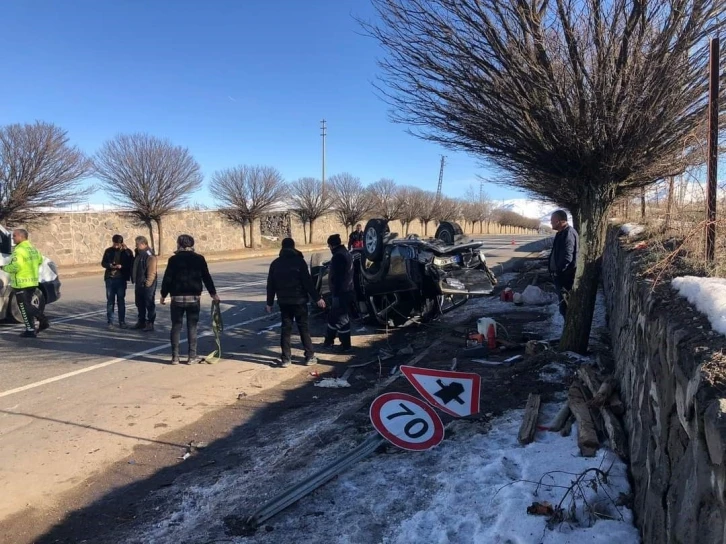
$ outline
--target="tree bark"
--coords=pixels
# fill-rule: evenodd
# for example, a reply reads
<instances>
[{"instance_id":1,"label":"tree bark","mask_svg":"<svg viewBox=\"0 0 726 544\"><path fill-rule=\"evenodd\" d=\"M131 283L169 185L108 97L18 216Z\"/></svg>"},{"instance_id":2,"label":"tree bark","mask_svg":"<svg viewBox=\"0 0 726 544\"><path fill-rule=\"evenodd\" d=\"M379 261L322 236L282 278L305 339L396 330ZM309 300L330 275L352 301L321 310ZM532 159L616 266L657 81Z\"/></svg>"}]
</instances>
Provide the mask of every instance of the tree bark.
<instances>
[{"instance_id":1,"label":"tree bark","mask_svg":"<svg viewBox=\"0 0 726 544\"><path fill-rule=\"evenodd\" d=\"M306 244L308 243L308 236L306 227L307 223L306 221L302 221L303 231L304 238L303 243Z\"/></svg>"},{"instance_id":2,"label":"tree bark","mask_svg":"<svg viewBox=\"0 0 726 544\"><path fill-rule=\"evenodd\" d=\"M155 238L154 236L153 227L153 223L151 219L149 219L145 221L145 222L149 230L149 243L151 248L156 252Z\"/></svg>"},{"instance_id":3,"label":"tree bark","mask_svg":"<svg viewBox=\"0 0 726 544\"><path fill-rule=\"evenodd\" d=\"M156 221L158 234L157 243L157 248L155 252L158 257L162 254L162 221L160 217L156 219Z\"/></svg>"},{"instance_id":4,"label":"tree bark","mask_svg":"<svg viewBox=\"0 0 726 544\"><path fill-rule=\"evenodd\" d=\"M536 394L530 393L528 399L523 420L518 433L518 442L522 445L528 444L534 441L534 437L536 433L540 404L540 395Z\"/></svg>"},{"instance_id":5,"label":"tree bark","mask_svg":"<svg viewBox=\"0 0 726 544\"><path fill-rule=\"evenodd\" d=\"M609 204L601 201L604 199L591 197L582 200L579 211L580 223L580 243L574 288L569 295L567 316L563 333L559 346L562 351L573 351L583 355L587 352L601 270L602 255L604 250L607 224L607 216Z\"/></svg>"},{"instance_id":6,"label":"tree bark","mask_svg":"<svg viewBox=\"0 0 726 544\"><path fill-rule=\"evenodd\" d=\"M247 235L246 226L243 222L241 225L242 229L243 243L243 247L247 248L248 247L247 242Z\"/></svg>"},{"instance_id":7,"label":"tree bark","mask_svg":"<svg viewBox=\"0 0 726 544\"><path fill-rule=\"evenodd\" d=\"M675 180L672 175L669 180L668 192L665 217L664 224L664 231L668 230L670 226L671 216L673 204L674 194L674 186Z\"/></svg>"},{"instance_id":8,"label":"tree bark","mask_svg":"<svg viewBox=\"0 0 726 544\"><path fill-rule=\"evenodd\" d=\"M645 188L641 188L641 197L640 195L641 203L641 220L644 220L646 215L646 203L645 192Z\"/></svg>"},{"instance_id":9,"label":"tree bark","mask_svg":"<svg viewBox=\"0 0 726 544\"><path fill-rule=\"evenodd\" d=\"M570 387L568 393L568 397L569 405L577 421L578 427L578 445L582 456L587 457L593 457L599 447L599 442L590 411L586 403L584 395L579 380L575 380Z\"/></svg>"},{"instance_id":10,"label":"tree bark","mask_svg":"<svg viewBox=\"0 0 726 544\"><path fill-rule=\"evenodd\" d=\"M312 218L309 223L309 229L308 236L309 240L308 243L312 244L313 242L313 233L314 221Z\"/></svg>"}]
</instances>

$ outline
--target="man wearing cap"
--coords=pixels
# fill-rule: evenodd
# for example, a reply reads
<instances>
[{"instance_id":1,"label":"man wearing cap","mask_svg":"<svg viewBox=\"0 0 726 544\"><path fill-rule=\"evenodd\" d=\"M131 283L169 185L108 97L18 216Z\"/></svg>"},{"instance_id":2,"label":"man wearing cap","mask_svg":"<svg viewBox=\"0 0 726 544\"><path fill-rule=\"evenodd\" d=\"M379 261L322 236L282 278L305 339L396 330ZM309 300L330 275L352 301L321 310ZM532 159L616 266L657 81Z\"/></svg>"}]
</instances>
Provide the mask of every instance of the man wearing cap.
<instances>
[{"instance_id":1,"label":"man wearing cap","mask_svg":"<svg viewBox=\"0 0 726 544\"><path fill-rule=\"evenodd\" d=\"M309 366L317 363L308 325L308 301L313 299L319 308L325 308L325 302L319 295L311 278L309 270L302 253L295 249L295 241L291 238L285 238L282 242L282 248L277 259L271 263L267 281L267 300L266 309L269 314L272 310L273 304L276 296L280 308L282 325L281 330L281 367L288 367L291 362L291 339L293 322L297 323L298 330L304 348L305 364Z\"/></svg>"},{"instance_id":2,"label":"man wearing cap","mask_svg":"<svg viewBox=\"0 0 726 544\"><path fill-rule=\"evenodd\" d=\"M549 260L549 269L553 278L559 301L559 312L565 318L567 311L567 301L574 284L579 247L579 239L578 234L573 227L569 225L567 213L563 210L557 210L551 214L551 226L556 232Z\"/></svg>"},{"instance_id":3,"label":"man wearing cap","mask_svg":"<svg viewBox=\"0 0 726 544\"><path fill-rule=\"evenodd\" d=\"M332 306L328 314L327 330L323 347L328 348L333 347L336 336L341 340L340 352L348 352L351 348L351 331L349 310L354 298L353 269L353 261L349 252L343 244L339 234L334 234L328 238L327 243L332 255L329 270L329 286L332 298Z\"/></svg>"},{"instance_id":4,"label":"man wearing cap","mask_svg":"<svg viewBox=\"0 0 726 544\"><path fill-rule=\"evenodd\" d=\"M114 306L118 308L119 327L123 329L127 328L125 319L126 309L125 299L128 282L131 278L134 257L133 253L124 243L124 238L119 234L112 236L112 246L106 249L102 257L101 266L105 269L104 278L106 290L107 308L107 325L109 329L113 329Z\"/></svg>"},{"instance_id":5,"label":"man wearing cap","mask_svg":"<svg viewBox=\"0 0 726 544\"><path fill-rule=\"evenodd\" d=\"M135 301L138 312L138 319L134 329L139 329L149 332L154 331L154 325L156 314L155 298L157 285L157 258L149 244L147 238L143 236L137 236L135 240L136 248L136 254L132 269L131 281L135 284Z\"/></svg>"},{"instance_id":6,"label":"man wearing cap","mask_svg":"<svg viewBox=\"0 0 726 544\"><path fill-rule=\"evenodd\" d=\"M169 258L162 282L160 297L160 304L164 305L166 297L171 295L171 320L172 324L170 337L172 352L171 365L177 365L180 361L180 339L182 326L185 314L187 323L188 357L186 364L197 364L204 360L197 355L197 330L201 307L200 301L203 285L216 303L220 301L205 258L194 251L194 240L192 236L184 234L177 238L177 250L173 256Z\"/></svg>"}]
</instances>

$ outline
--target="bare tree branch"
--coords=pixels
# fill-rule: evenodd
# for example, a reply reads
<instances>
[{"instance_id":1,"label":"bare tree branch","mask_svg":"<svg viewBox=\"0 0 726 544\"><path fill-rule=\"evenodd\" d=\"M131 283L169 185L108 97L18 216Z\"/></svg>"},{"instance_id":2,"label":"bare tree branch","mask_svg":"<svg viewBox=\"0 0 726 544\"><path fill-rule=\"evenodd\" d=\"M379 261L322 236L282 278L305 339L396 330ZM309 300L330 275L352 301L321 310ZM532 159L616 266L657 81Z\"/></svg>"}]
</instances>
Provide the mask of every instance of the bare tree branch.
<instances>
[{"instance_id":1,"label":"bare tree branch","mask_svg":"<svg viewBox=\"0 0 726 544\"><path fill-rule=\"evenodd\" d=\"M289 199L292 212L300 219L304 226L309 225L308 239L304 242L312 243L313 239L313 226L315 221L330 211L330 198L329 193L324 194L322 182L318 179L307 177L298 180L290 184L289 189L290 195Z\"/></svg>"},{"instance_id":2,"label":"bare tree branch","mask_svg":"<svg viewBox=\"0 0 726 544\"><path fill-rule=\"evenodd\" d=\"M330 186L332 190L332 202L333 208L341 223L345 226L347 230L351 228L373 210L373 204L370 193L366 190L359 179L348 173L343 173L332 176L329 180Z\"/></svg>"},{"instance_id":3,"label":"bare tree branch","mask_svg":"<svg viewBox=\"0 0 726 544\"><path fill-rule=\"evenodd\" d=\"M261 166L248 166L244 165L237 167L215 172L210 192L221 205L220 211L227 219L244 227L250 224L250 247L254 247L253 223L270 209L285 198L286 185L280 172L273 167Z\"/></svg>"},{"instance_id":4,"label":"bare tree branch","mask_svg":"<svg viewBox=\"0 0 726 544\"><path fill-rule=\"evenodd\" d=\"M397 197L400 206L399 219L401 222L404 229L404 235L408 236L409 227L418 217L419 210L418 205L420 194L420 189L408 186L398 188Z\"/></svg>"},{"instance_id":5,"label":"bare tree branch","mask_svg":"<svg viewBox=\"0 0 726 544\"><path fill-rule=\"evenodd\" d=\"M25 224L39 220L43 208L64 207L81 201L94 191L93 187L82 189L79 182L88 176L91 170L91 162L80 150L70 145L66 131L52 124L41 122L30 124L16 124L0 127L0 223Z\"/></svg>"},{"instance_id":6,"label":"bare tree branch","mask_svg":"<svg viewBox=\"0 0 726 544\"><path fill-rule=\"evenodd\" d=\"M147 225L150 231L152 247L154 239L152 221L156 222L159 234L157 253L161 255L161 222L164 216L185 204L191 194L201 187L203 179L200 167L187 148L174 145L168 140L141 133L126 135L119 135L105 143L94 159L96 174L106 192L120 201L116 203L128 210Z\"/></svg>"},{"instance_id":7,"label":"bare tree branch","mask_svg":"<svg viewBox=\"0 0 726 544\"><path fill-rule=\"evenodd\" d=\"M372 0L378 15L376 24L362 24L387 53L380 63L384 73L379 90L393 108L394 121L410 124L412 132L422 138L484 158L513 175L517 186L570 209L581 232L581 250L561 349L586 352L595 304L608 210L617 197L684 171L687 166L704 160L693 141L705 118L708 89L708 38L722 33L726 3L722 0L527 0ZM726 101L721 100L721 115L726 111Z\"/></svg>"},{"instance_id":8,"label":"bare tree branch","mask_svg":"<svg viewBox=\"0 0 726 544\"><path fill-rule=\"evenodd\" d=\"M372 200L373 212L379 217L388 221L400 219L403 203L399 196L399 190L394 181L390 179L384 178L368 186Z\"/></svg>"}]
</instances>

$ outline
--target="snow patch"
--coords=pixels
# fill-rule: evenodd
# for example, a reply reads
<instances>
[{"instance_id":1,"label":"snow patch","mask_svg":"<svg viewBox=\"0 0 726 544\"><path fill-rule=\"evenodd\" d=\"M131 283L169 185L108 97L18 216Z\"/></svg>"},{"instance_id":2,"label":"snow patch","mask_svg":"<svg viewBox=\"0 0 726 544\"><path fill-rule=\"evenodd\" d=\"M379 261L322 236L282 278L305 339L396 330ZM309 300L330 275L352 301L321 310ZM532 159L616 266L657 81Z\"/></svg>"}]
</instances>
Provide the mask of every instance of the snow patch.
<instances>
[{"instance_id":1,"label":"snow patch","mask_svg":"<svg viewBox=\"0 0 726 544\"><path fill-rule=\"evenodd\" d=\"M701 312L707 317L714 331L726 335L726 278L708 278L689 276L672 279L671 285L675 289Z\"/></svg>"},{"instance_id":2,"label":"snow patch","mask_svg":"<svg viewBox=\"0 0 726 544\"><path fill-rule=\"evenodd\" d=\"M548 293L537 287L529 284L522 293L522 299L525 304L532 305L538 305L549 304L557 299L556 294Z\"/></svg>"},{"instance_id":3,"label":"snow patch","mask_svg":"<svg viewBox=\"0 0 726 544\"><path fill-rule=\"evenodd\" d=\"M348 381L341 378L325 378L320 381L315 383L314 382L314 386L324 388L345 388L352 387Z\"/></svg>"},{"instance_id":4,"label":"snow patch","mask_svg":"<svg viewBox=\"0 0 726 544\"><path fill-rule=\"evenodd\" d=\"M551 383L563 383L570 374L569 369L563 363L551 363L541 368L539 375L540 381Z\"/></svg>"},{"instance_id":5,"label":"snow patch","mask_svg":"<svg viewBox=\"0 0 726 544\"><path fill-rule=\"evenodd\" d=\"M637 236L641 234L645 231L645 227L641 225L630 223L626 223L620 227L620 233L629 237Z\"/></svg>"}]
</instances>

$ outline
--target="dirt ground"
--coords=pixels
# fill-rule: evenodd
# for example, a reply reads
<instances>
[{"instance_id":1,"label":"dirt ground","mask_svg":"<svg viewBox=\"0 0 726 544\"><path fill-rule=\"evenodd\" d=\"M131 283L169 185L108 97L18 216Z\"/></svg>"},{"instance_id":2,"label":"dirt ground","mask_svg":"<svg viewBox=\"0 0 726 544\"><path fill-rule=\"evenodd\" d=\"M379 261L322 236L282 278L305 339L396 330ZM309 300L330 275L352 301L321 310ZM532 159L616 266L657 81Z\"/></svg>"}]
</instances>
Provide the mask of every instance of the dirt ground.
<instances>
[{"instance_id":1,"label":"dirt ground","mask_svg":"<svg viewBox=\"0 0 726 544\"><path fill-rule=\"evenodd\" d=\"M163 443L176 444L193 436L188 459L170 467L159 460L166 445L160 443L142 446L82 490L66 495L64 504L74 510L35 543L74 543L149 542L155 540L141 528L155 525L161 518L168 524L188 523L208 508L209 499L231 478L238 483L234 497L226 495L212 500L226 505L212 515L216 525L203 527L203 536L190 534L188 542L211 542L251 534L244 522L254 509L290 484L325 466L326 462L352 449L373 432L368 415L370 400L386 391L415 392L404 378L394 379L398 367L428 349L419 366L449 370L456 358L456 370L482 375L480 413L466 419L480 426L511 409L523 407L530 392L541 394L543 402L553 400L566 388L565 378L578 362L570 357L550 350L533 357L524 357L524 341L542 338L540 326L552 318L549 306L534 306L512 312L510 304L497 302L498 291L510 285L516 292L535 282L546 291L550 287L533 272L507 275L492 300L474 301L431 325L413 325L395 330L374 330L357 325L357 351L349 360L338 357L329 364L301 373L278 388L256 395L242 396L236 404L211 413L190 428L164 436ZM498 362L522 354L520 361L494 366L480 364L467 356L465 339L484 309L506 329L509 340L515 345L481 358ZM32 511L14 525L14 533L7 534L8 542L28 542L27 528L34 525ZM314 383L325 377L344 377L351 386L339 389L316 387ZM411 346L413 354L379 357ZM257 531L262 534L274 531L274 518ZM394 446L385 446L381 449L391 454L400 452ZM123 486L132 471L135 483ZM445 425L454 418L441 414ZM183 515L178 513L180 501L184 501ZM100 490L110 488L115 490L104 495ZM205 499L194 504L196 494Z\"/></svg>"}]
</instances>

